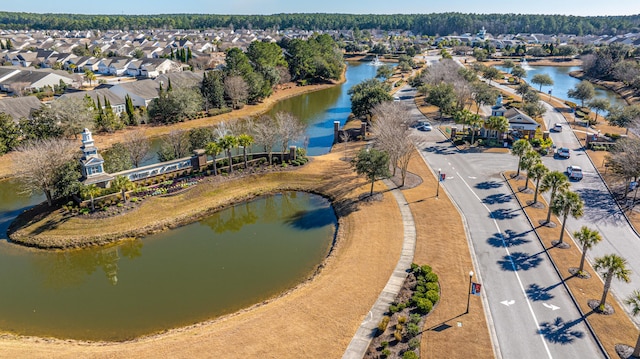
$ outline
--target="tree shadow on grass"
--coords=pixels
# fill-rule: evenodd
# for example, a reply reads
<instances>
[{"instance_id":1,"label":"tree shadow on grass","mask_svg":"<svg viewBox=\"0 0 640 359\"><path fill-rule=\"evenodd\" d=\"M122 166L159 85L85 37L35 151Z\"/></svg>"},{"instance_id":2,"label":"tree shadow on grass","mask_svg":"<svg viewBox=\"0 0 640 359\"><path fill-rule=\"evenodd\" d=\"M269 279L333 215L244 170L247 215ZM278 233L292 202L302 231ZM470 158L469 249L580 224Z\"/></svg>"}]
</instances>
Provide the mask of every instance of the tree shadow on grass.
<instances>
[{"instance_id":1,"label":"tree shadow on grass","mask_svg":"<svg viewBox=\"0 0 640 359\"><path fill-rule=\"evenodd\" d=\"M539 253L532 255L522 252L515 252L510 255L505 255L502 260L497 261L503 271L525 271L539 266L543 259L539 257Z\"/></svg>"},{"instance_id":2,"label":"tree shadow on grass","mask_svg":"<svg viewBox=\"0 0 640 359\"><path fill-rule=\"evenodd\" d=\"M558 317L551 322L544 322L540 324L540 328L537 334L541 334L547 341L564 345L573 343L577 339L583 338L586 334L578 329L577 331L571 328L585 320L582 317L573 321L566 322L560 317Z\"/></svg>"}]
</instances>

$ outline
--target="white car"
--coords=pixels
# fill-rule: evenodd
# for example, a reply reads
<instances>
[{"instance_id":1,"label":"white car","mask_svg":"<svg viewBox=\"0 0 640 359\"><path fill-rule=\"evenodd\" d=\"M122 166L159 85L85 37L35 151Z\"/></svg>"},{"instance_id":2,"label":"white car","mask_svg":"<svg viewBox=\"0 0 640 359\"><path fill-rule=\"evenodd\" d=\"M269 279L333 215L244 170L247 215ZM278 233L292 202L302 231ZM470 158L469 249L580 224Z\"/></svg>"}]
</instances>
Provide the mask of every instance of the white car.
<instances>
[{"instance_id":1,"label":"white car","mask_svg":"<svg viewBox=\"0 0 640 359\"><path fill-rule=\"evenodd\" d=\"M418 130L423 131L432 131L432 125L428 123L423 123L417 127Z\"/></svg>"},{"instance_id":2,"label":"white car","mask_svg":"<svg viewBox=\"0 0 640 359\"><path fill-rule=\"evenodd\" d=\"M555 124L553 128L551 130L555 132L562 132L563 128L562 128L561 124Z\"/></svg>"},{"instance_id":3,"label":"white car","mask_svg":"<svg viewBox=\"0 0 640 359\"><path fill-rule=\"evenodd\" d=\"M581 167L573 165L567 167L567 173L570 180L574 180L578 181L582 179L583 177L583 173Z\"/></svg>"},{"instance_id":4,"label":"white car","mask_svg":"<svg viewBox=\"0 0 640 359\"><path fill-rule=\"evenodd\" d=\"M570 151L569 149L565 147L562 147L557 149L555 155L556 157L565 158L570 158Z\"/></svg>"}]
</instances>

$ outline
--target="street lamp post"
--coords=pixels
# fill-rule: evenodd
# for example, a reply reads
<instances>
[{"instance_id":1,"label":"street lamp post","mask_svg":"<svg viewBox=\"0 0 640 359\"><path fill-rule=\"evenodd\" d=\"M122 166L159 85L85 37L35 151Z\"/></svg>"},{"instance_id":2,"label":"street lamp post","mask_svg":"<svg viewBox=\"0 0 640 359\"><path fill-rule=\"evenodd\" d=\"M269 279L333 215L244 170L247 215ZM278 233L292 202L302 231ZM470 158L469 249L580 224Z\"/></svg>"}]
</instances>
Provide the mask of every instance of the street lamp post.
<instances>
[{"instance_id":1,"label":"street lamp post","mask_svg":"<svg viewBox=\"0 0 640 359\"><path fill-rule=\"evenodd\" d=\"M436 198L439 198L439 190L441 178L441 170L439 167L438 172L437 185Z\"/></svg>"},{"instance_id":2,"label":"street lamp post","mask_svg":"<svg viewBox=\"0 0 640 359\"><path fill-rule=\"evenodd\" d=\"M469 312L470 300L471 290L472 278L475 272L471 271L469 273L469 282L468 291L467 306L465 314L468 314Z\"/></svg>"}]
</instances>

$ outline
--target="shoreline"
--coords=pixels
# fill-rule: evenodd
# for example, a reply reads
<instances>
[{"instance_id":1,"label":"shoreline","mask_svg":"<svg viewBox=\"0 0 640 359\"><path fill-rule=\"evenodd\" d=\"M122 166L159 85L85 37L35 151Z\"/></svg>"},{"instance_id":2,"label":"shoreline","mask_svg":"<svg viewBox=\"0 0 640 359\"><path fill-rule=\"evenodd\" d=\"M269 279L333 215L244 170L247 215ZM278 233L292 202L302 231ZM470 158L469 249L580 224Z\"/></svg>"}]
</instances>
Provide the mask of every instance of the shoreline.
<instances>
[{"instance_id":1,"label":"shoreline","mask_svg":"<svg viewBox=\"0 0 640 359\"><path fill-rule=\"evenodd\" d=\"M629 105L632 105L640 102L640 94L636 94L634 90L628 86L625 86L623 83L615 81L606 81L595 78L585 75L582 70L575 71L569 72L569 75L575 78L588 81L593 84L602 87L615 93L621 98Z\"/></svg>"},{"instance_id":2,"label":"shoreline","mask_svg":"<svg viewBox=\"0 0 640 359\"><path fill-rule=\"evenodd\" d=\"M84 218L80 215L67 216L56 209L45 208L46 212L34 215L30 212L42 207L37 206L20 214L9 226L7 233L10 244L42 250L60 250L75 249L112 244L128 239L142 237L190 224L236 204L252 200L258 197L284 191L302 191L321 195L330 201L338 217L340 216L340 208L336 197L329 188L322 188L323 185L335 184L335 179L329 178L321 174L308 174L317 170L313 164L316 160L312 159L305 166L283 169L276 171L253 174L242 174L229 178L220 175L208 177L189 191L168 197L149 197L138 207L123 214L105 218ZM132 217L145 218L154 218L152 222L129 221ZM220 192L226 189L232 191L231 196ZM155 211L164 206L166 211Z\"/></svg>"},{"instance_id":3,"label":"shoreline","mask_svg":"<svg viewBox=\"0 0 640 359\"><path fill-rule=\"evenodd\" d=\"M122 130L112 133L95 133L93 137L96 145L100 150L104 150L110 147L114 144L122 141L127 133L140 129L149 140L169 134L172 130L184 130L209 126L226 121L234 121L246 117L258 116L267 112L279 102L294 97L309 93L318 91L336 86L346 82L347 60L339 80L328 83L303 86L298 86L294 83L288 83L281 88L274 90L273 94L262 102L254 105L246 105L241 109L219 115L201 118L173 124L156 126L147 124L136 126L129 126ZM0 181L16 177L13 158L13 153L11 152L0 156Z\"/></svg>"}]
</instances>

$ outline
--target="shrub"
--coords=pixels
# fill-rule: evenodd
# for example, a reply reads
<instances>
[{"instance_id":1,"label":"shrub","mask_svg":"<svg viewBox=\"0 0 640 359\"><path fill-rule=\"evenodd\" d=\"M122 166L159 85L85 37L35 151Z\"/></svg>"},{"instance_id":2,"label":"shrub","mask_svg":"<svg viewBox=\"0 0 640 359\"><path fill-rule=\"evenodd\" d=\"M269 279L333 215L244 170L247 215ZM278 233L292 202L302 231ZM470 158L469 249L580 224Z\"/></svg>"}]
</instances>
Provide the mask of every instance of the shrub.
<instances>
[{"instance_id":1,"label":"shrub","mask_svg":"<svg viewBox=\"0 0 640 359\"><path fill-rule=\"evenodd\" d=\"M403 336L402 335L402 331L397 329L394 333L394 336L395 340L399 342L402 341Z\"/></svg>"},{"instance_id":2,"label":"shrub","mask_svg":"<svg viewBox=\"0 0 640 359\"><path fill-rule=\"evenodd\" d=\"M287 163L283 163L280 165L284 168L287 168L288 164L287 166Z\"/></svg>"},{"instance_id":3,"label":"shrub","mask_svg":"<svg viewBox=\"0 0 640 359\"><path fill-rule=\"evenodd\" d=\"M391 351L388 349L383 349L381 353L382 357L385 358L389 357L391 355Z\"/></svg>"},{"instance_id":4,"label":"shrub","mask_svg":"<svg viewBox=\"0 0 640 359\"><path fill-rule=\"evenodd\" d=\"M415 289L416 292L423 293L427 291L424 285L417 285Z\"/></svg>"},{"instance_id":5,"label":"shrub","mask_svg":"<svg viewBox=\"0 0 640 359\"><path fill-rule=\"evenodd\" d=\"M419 326L418 325L413 323L409 323L407 326L407 333L409 337L413 337L417 336L420 332L421 331Z\"/></svg>"},{"instance_id":6,"label":"shrub","mask_svg":"<svg viewBox=\"0 0 640 359\"><path fill-rule=\"evenodd\" d=\"M400 311L404 310L407 306L407 304L403 302L404 303L399 303L397 306L399 310ZM406 322L406 317L405 320Z\"/></svg>"},{"instance_id":7,"label":"shrub","mask_svg":"<svg viewBox=\"0 0 640 359\"><path fill-rule=\"evenodd\" d=\"M421 315L414 313L415 314L411 314L409 319L410 323L417 324L419 323L421 319Z\"/></svg>"},{"instance_id":8,"label":"shrub","mask_svg":"<svg viewBox=\"0 0 640 359\"><path fill-rule=\"evenodd\" d=\"M413 351L407 351L403 354L402 359L419 359L419 356Z\"/></svg>"},{"instance_id":9,"label":"shrub","mask_svg":"<svg viewBox=\"0 0 640 359\"><path fill-rule=\"evenodd\" d=\"M425 278L427 282L437 282L438 280L438 276L434 273L432 272L425 275Z\"/></svg>"},{"instance_id":10,"label":"shrub","mask_svg":"<svg viewBox=\"0 0 640 359\"><path fill-rule=\"evenodd\" d=\"M439 293L436 291L431 290L431 291L426 292L425 298L429 300L433 303L436 303L439 299Z\"/></svg>"},{"instance_id":11,"label":"shrub","mask_svg":"<svg viewBox=\"0 0 640 359\"><path fill-rule=\"evenodd\" d=\"M388 347L389 346L389 342L387 341L382 341L381 344L381 346L383 349Z\"/></svg>"},{"instance_id":12,"label":"shrub","mask_svg":"<svg viewBox=\"0 0 640 359\"><path fill-rule=\"evenodd\" d=\"M378 325L378 331L381 333L385 331L387 327L390 320L390 317L388 316L384 316L381 320Z\"/></svg>"},{"instance_id":13,"label":"shrub","mask_svg":"<svg viewBox=\"0 0 640 359\"><path fill-rule=\"evenodd\" d=\"M438 284L434 282L430 282L425 284L427 292L428 291L434 290L437 291L439 290L439 286Z\"/></svg>"},{"instance_id":14,"label":"shrub","mask_svg":"<svg viewBox=\"0 0 640 359\"><path fill-rule=\"evenodd\" d=\"M398 307L396 307L398 306L393 304L389 306L389 311L392 315L393 314L399 311Z\"/></svg>"},{"instance_id":15,"label":"shrub","mask_svg":"<svg viewBox=\"0 0 640 359\"><path fill-rule=\"evenodd\" d=\"M420 313L425 314L429 313L432 309L433 307L433 303L429 300L425 298L417 298L415 302L416 304L417 309Z\"/></svg>"},{"instance_id":16,"label":"shrub","mask_svg":"<svg viewBox=\"0 0 640 359\"><path fill-rule=\"evenodd\" d=\"M415 337L409 341L408 345L411 350L413 350L417 348L419 348L420 344L420 339Z\"/></svg>"},{"instance_id":17,"label":"shrub","mask_svg":"<svg viewBox=\"0 0 640 359\"><path fill-rule=\"evenodd\" d=\"M545 156L548 155L549 151L548 148L540 148L538 151L538 152L541 156Z\"/></svg>"}]
</instances>

